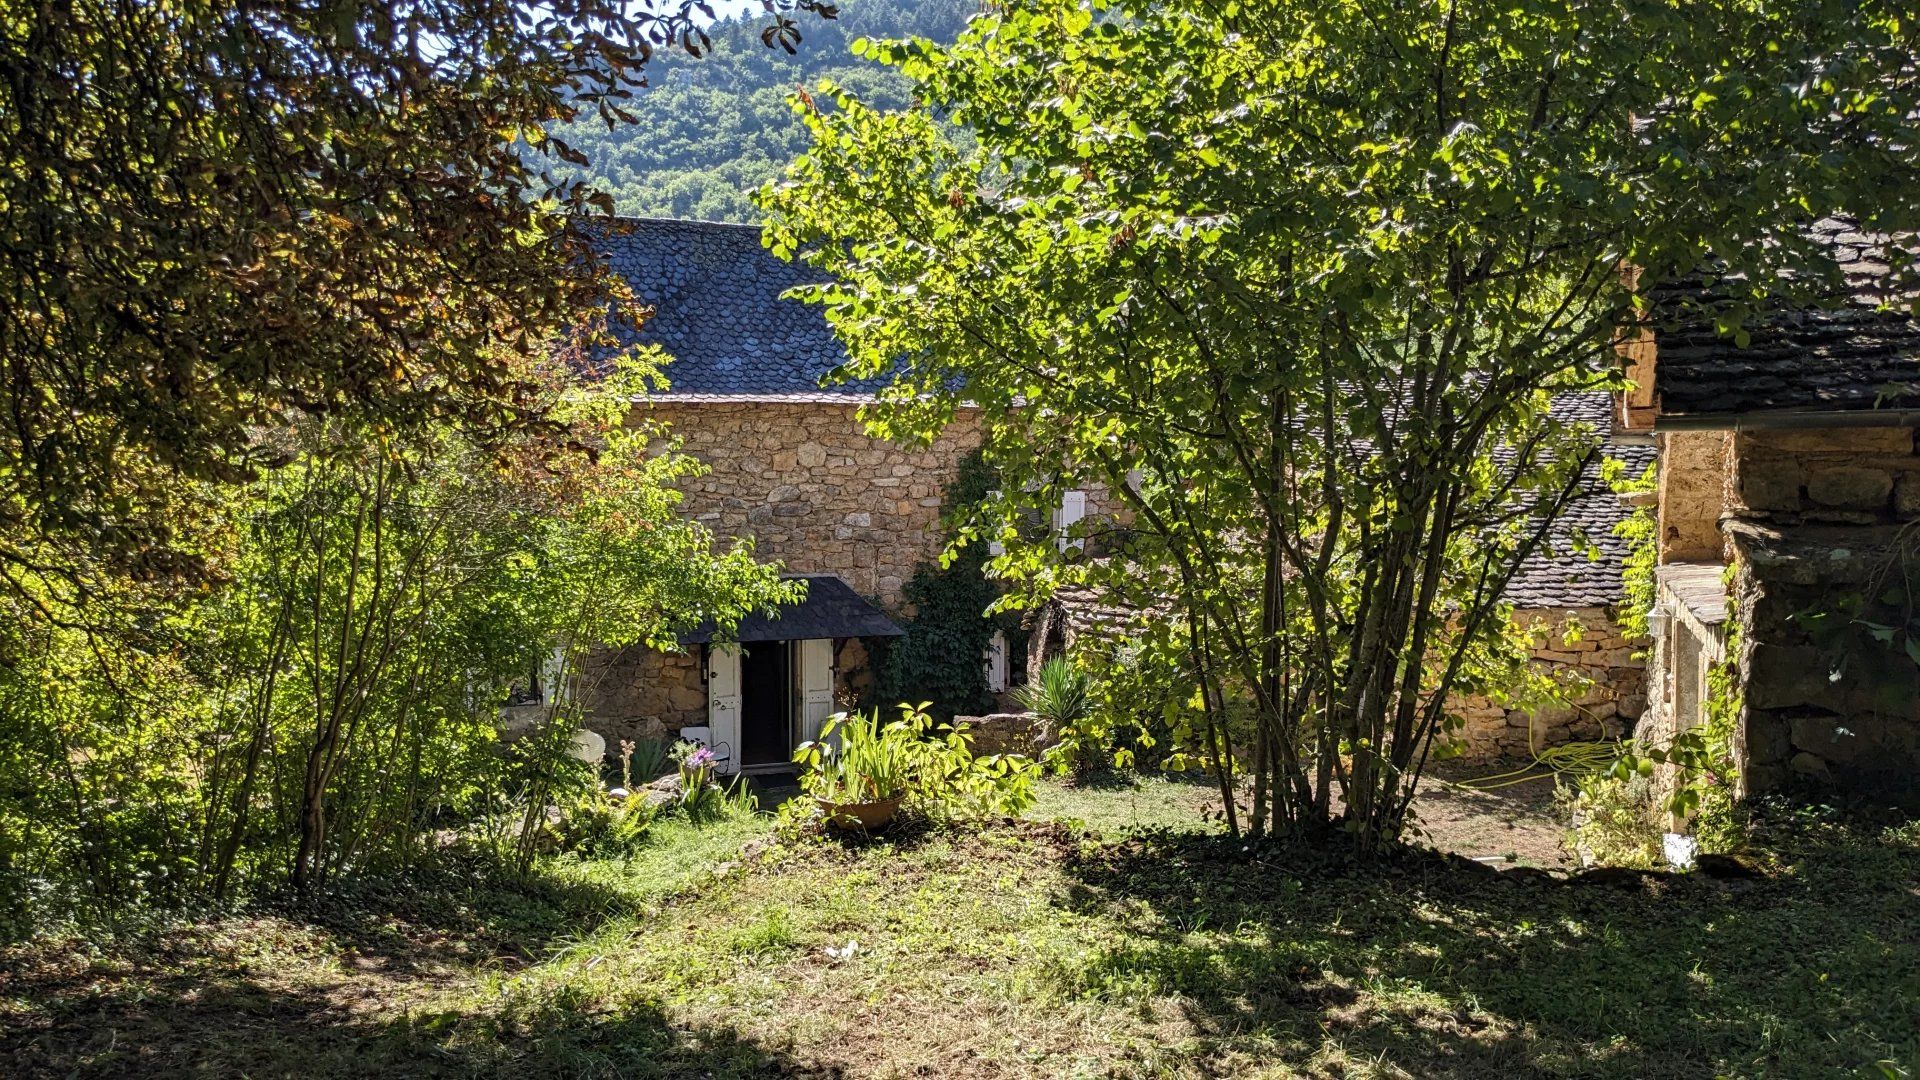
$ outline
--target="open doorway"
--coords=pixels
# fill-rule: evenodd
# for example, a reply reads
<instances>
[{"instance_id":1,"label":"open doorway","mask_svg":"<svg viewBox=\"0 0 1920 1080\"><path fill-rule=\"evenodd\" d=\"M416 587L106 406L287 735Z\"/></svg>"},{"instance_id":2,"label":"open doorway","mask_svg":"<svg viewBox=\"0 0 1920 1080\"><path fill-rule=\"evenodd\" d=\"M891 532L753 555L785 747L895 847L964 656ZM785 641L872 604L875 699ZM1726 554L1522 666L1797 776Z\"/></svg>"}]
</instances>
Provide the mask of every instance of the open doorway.
<instances>
[{"instance_id":1,"label":"open doorway","mask_svg":"<svg viewBox=\"0 0 1920 1080\"><path fill-rule=\"evenodd\" d=\"M794 744L792 736L792 668L790 643L785 641L764 641L745 645L741 659L740 682L741 702L740 765L748 769L784 766L790 762Z\"/></svg>"}]
</instances>

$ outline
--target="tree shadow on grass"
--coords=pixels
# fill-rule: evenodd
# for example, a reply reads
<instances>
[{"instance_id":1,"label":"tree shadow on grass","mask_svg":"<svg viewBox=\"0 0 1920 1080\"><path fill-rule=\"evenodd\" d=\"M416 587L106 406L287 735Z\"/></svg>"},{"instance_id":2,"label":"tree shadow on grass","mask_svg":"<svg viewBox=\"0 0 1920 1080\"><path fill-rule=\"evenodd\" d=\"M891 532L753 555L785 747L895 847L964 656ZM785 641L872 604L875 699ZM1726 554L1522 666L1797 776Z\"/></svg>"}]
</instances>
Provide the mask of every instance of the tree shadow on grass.
<instances>
[{"instance_id":1,"label":"tree shadow on grass","mask_svg":"<svg viewBox=\"0 0 1920 1080\"><path fill-rule=\"evenodd\" d=\"M0 1076L472 1076L831 1076L724 1028L678 1026L643 1000L610 1010L557 994L467 1001L474 975L491 970L511 974L634 908L630 897L588 880L539 873L515 879L491 864L450 858L408 873L343 883L320 901L265 900L248 915L154 926L141 933L102 941L45 942L0 952ZM461 1005L449 1011L437 994L447 989Z\"/></svg>"},{"instance_id":2,"label":"tree shadow on grass","mask_svg":"<svg viewBox=\"0 0 1920 1080\"><path fill-rule=\"evenodd\" d=\"M320 900L305 902L285 898L264 907L324 930L355 955L375 959L390 972L429 975L438 969L496 962L508 967L536 960L559 944L587 933L631 907L629 898L602 884L537 872L517 877L490 863L449 860L402 874L364 879L342 885Z\"/></svg>"},{"instance_id":3,"label":"tree shadow on grass","mask_svg":"<svg viewBox=\"0 0 1920 1080\"><path fill-rule=\"evenodd\" d=\"M398 1019L342 996L337 987L288 986L262 978L201 971L104 980L96 976L15 971L4 972L5 994L16 1001L52 1003L23 1022L17 1015L0 1026L0 1073L9 1077L240 1076L323 1080L334 1077L622 1077L649 1078L838 1077L839 1071L804 1065L783 1050L763 1046L727 1027L678 1025L651 1004L633 1003L615 1012L589 1010L562 996L530 1006L472 1011L420 1012Z\"/></svg>"},{"instance_id":4,"label":"tree shadow on grass","mask_svg":"<svg viewBox=\"0 0 1920 1080\"><path fill-rule=\"evenodd\" d=\"M1112 792L1137 790L1145 783L1157 783L1205 790L1210 793L1218 790L1218 782L1213 777L1199 770L1177 771L1141 771L1111 768L1098 768L1068 777L1068 786L1093 791Z\"/></svg>"},{"instance_id":5,"label":"tree shadow on grass","mask_svg":"<svg viewBox=\"0 0 1920 1080\"><path fill-rule=\"evenodd\" d=\"M1544 1076L1858 1075L1880 1062L1920 1059L1920 1022L1909 1003L1920 996L1920 844L1885 840L1876 830L1828 829L1801 836L1770 877L1728 882L1693 876L1613 874L1565 883L1538 873L1502 873L1426 851L1366 866L1297 851L1251 848L1224 838L1171 833L1142 837L1074 858L1066 905L1123 924L1123 942L1091 956L1074 976L1078 993L1174 1000L1201 1035L1202 1055L1276 1046L1301 1062L1332 1044L1358 1060L1388 1062L1421 1077Z\"/></svg>"}]
</instances>

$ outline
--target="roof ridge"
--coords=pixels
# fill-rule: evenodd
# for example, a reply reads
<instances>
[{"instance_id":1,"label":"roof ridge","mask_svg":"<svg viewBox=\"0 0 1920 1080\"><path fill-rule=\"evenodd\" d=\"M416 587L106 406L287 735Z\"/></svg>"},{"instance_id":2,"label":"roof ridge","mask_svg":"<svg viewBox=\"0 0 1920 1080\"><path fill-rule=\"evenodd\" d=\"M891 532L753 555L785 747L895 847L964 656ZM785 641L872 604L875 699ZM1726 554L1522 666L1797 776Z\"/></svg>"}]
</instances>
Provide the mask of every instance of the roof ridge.
<instances>
[{"instance_id":1,"label":"roof ridge","mask_svg":"<svg viewBox=\"0 0 1920 1080\"><path fill-rule=\"evenodd\" d=\"M661 224L760 230L765 227L759 223L728 222L706 219L640 215L615 214L610 216L594 216L587 219L591 222L600 223L609 221L636 224Z\"/></svg>"}]
</instances>

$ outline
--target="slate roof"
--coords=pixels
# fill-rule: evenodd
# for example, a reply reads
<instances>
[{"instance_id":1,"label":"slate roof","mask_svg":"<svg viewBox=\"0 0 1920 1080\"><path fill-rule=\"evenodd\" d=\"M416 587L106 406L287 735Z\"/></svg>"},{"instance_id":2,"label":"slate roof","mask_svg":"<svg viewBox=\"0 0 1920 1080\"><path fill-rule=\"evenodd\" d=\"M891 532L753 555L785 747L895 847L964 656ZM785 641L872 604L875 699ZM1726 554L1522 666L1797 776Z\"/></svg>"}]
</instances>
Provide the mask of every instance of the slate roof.
<instances>
[{"instance_id":1,"label":"slate roof","mask_svg":"<svg viewBox=\"0 0 1920 1080\"><path fill-rule=\"evenodd\" d=\"M656 309L637 333L619 331L624 343L656 343L675 359L666 369L670 399L685 395L725 395L757 398L799 395L856 398L870 395L884 379L822 387L821 377L846 360L846 353L818 309L781 296L790 287L822 280L810 267L779 260L762 246L759 226L666 219L619 218L608 224L592 224L594 241L612 268L629 282L638 298Z\"/></svg>"},{"instance_id":2,"label":"slate roof","mask_svg":"<svg viewBox=\"0 0 1920 1080\"><path fill-rule=\"evenodd\" d=\"M1605 485L1597 465L1587 470L1582 493L1572 502L1552 530L1548 541L1554 554L1536 554L1523 563L1509 583L1504 597L1519 609L1596 607L1616 604L1625 598L1624 573L1627 542L1613 533L1614 528L1632 514L1633 507ZM1625 462L1629 476L1638 476L1655 460L1656 450L1653 445L1613 442L1603 446L1602 455ZM1577 534L1599 550L1601 556L1596 560L1573 548Z\"/></svg>"},{"instance_id":3,"label":"slate roof","mask_svg":"<svg viewBox=\"0 0 1920 1080\"><path fill-rule=\"evenodd\" d=\"M730 639L742 643L852 637L891 637L904 635L904 631L836 575L789 575L785 580L804 580L807 584L806 596L799 604L783 608L773 618L756 612L744 618ZM715 628L711 624L679 637L681 644L705 643L715 640Z\"/></svg>"},{"instance_id":4,"label":"slate roof","mask_svg":"<svg viewBox=\"0 0 1920 1080\"><path fill-rule=\"evenodd\" d=\"M1882 403L1887 387L1903 387L1920 394L1920 322L1911 314L1920 286L1912 275L1914 237L1896 240L1864 233L1848 221L1829 217L1810 226L1811 238L1831 252L1844 278L1843 293L1821 308L1781 308L1758 320L1744 349L1697 313L1725 299L1717 284L1703 274L1655 291L1655 298L1671 318L1691 309L1696 317L1658 332L1655 382L1660 417L1713 417L1776 411L1843 411L1920 406L1920 398Z\"/></svg>"}]
</instances>

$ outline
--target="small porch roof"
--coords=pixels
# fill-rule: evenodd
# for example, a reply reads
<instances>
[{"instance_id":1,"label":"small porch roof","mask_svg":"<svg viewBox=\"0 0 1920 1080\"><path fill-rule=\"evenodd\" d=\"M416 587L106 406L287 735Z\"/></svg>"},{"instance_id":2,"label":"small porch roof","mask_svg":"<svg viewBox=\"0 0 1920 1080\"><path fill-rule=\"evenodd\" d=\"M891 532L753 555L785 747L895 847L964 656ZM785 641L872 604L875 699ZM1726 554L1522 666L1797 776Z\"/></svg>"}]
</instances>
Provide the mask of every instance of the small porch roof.
<instances>
[{"instance_id":1,"label":"small porch roof","mask_svg":"<svg viewBox=\"0 0 1920 1080\"><path fill-rule=\"evenodd\" d=\"M860 637L898 637L906 632L834 574L790 575L785 579L804 581L807 587L803 601L784 607L771 615L756 611L743 619L734 634L717 638L743 643ZM717 639L715 627L710 623L678 637L684 645L709 643Z\"/></svg>"}]
</instances>

